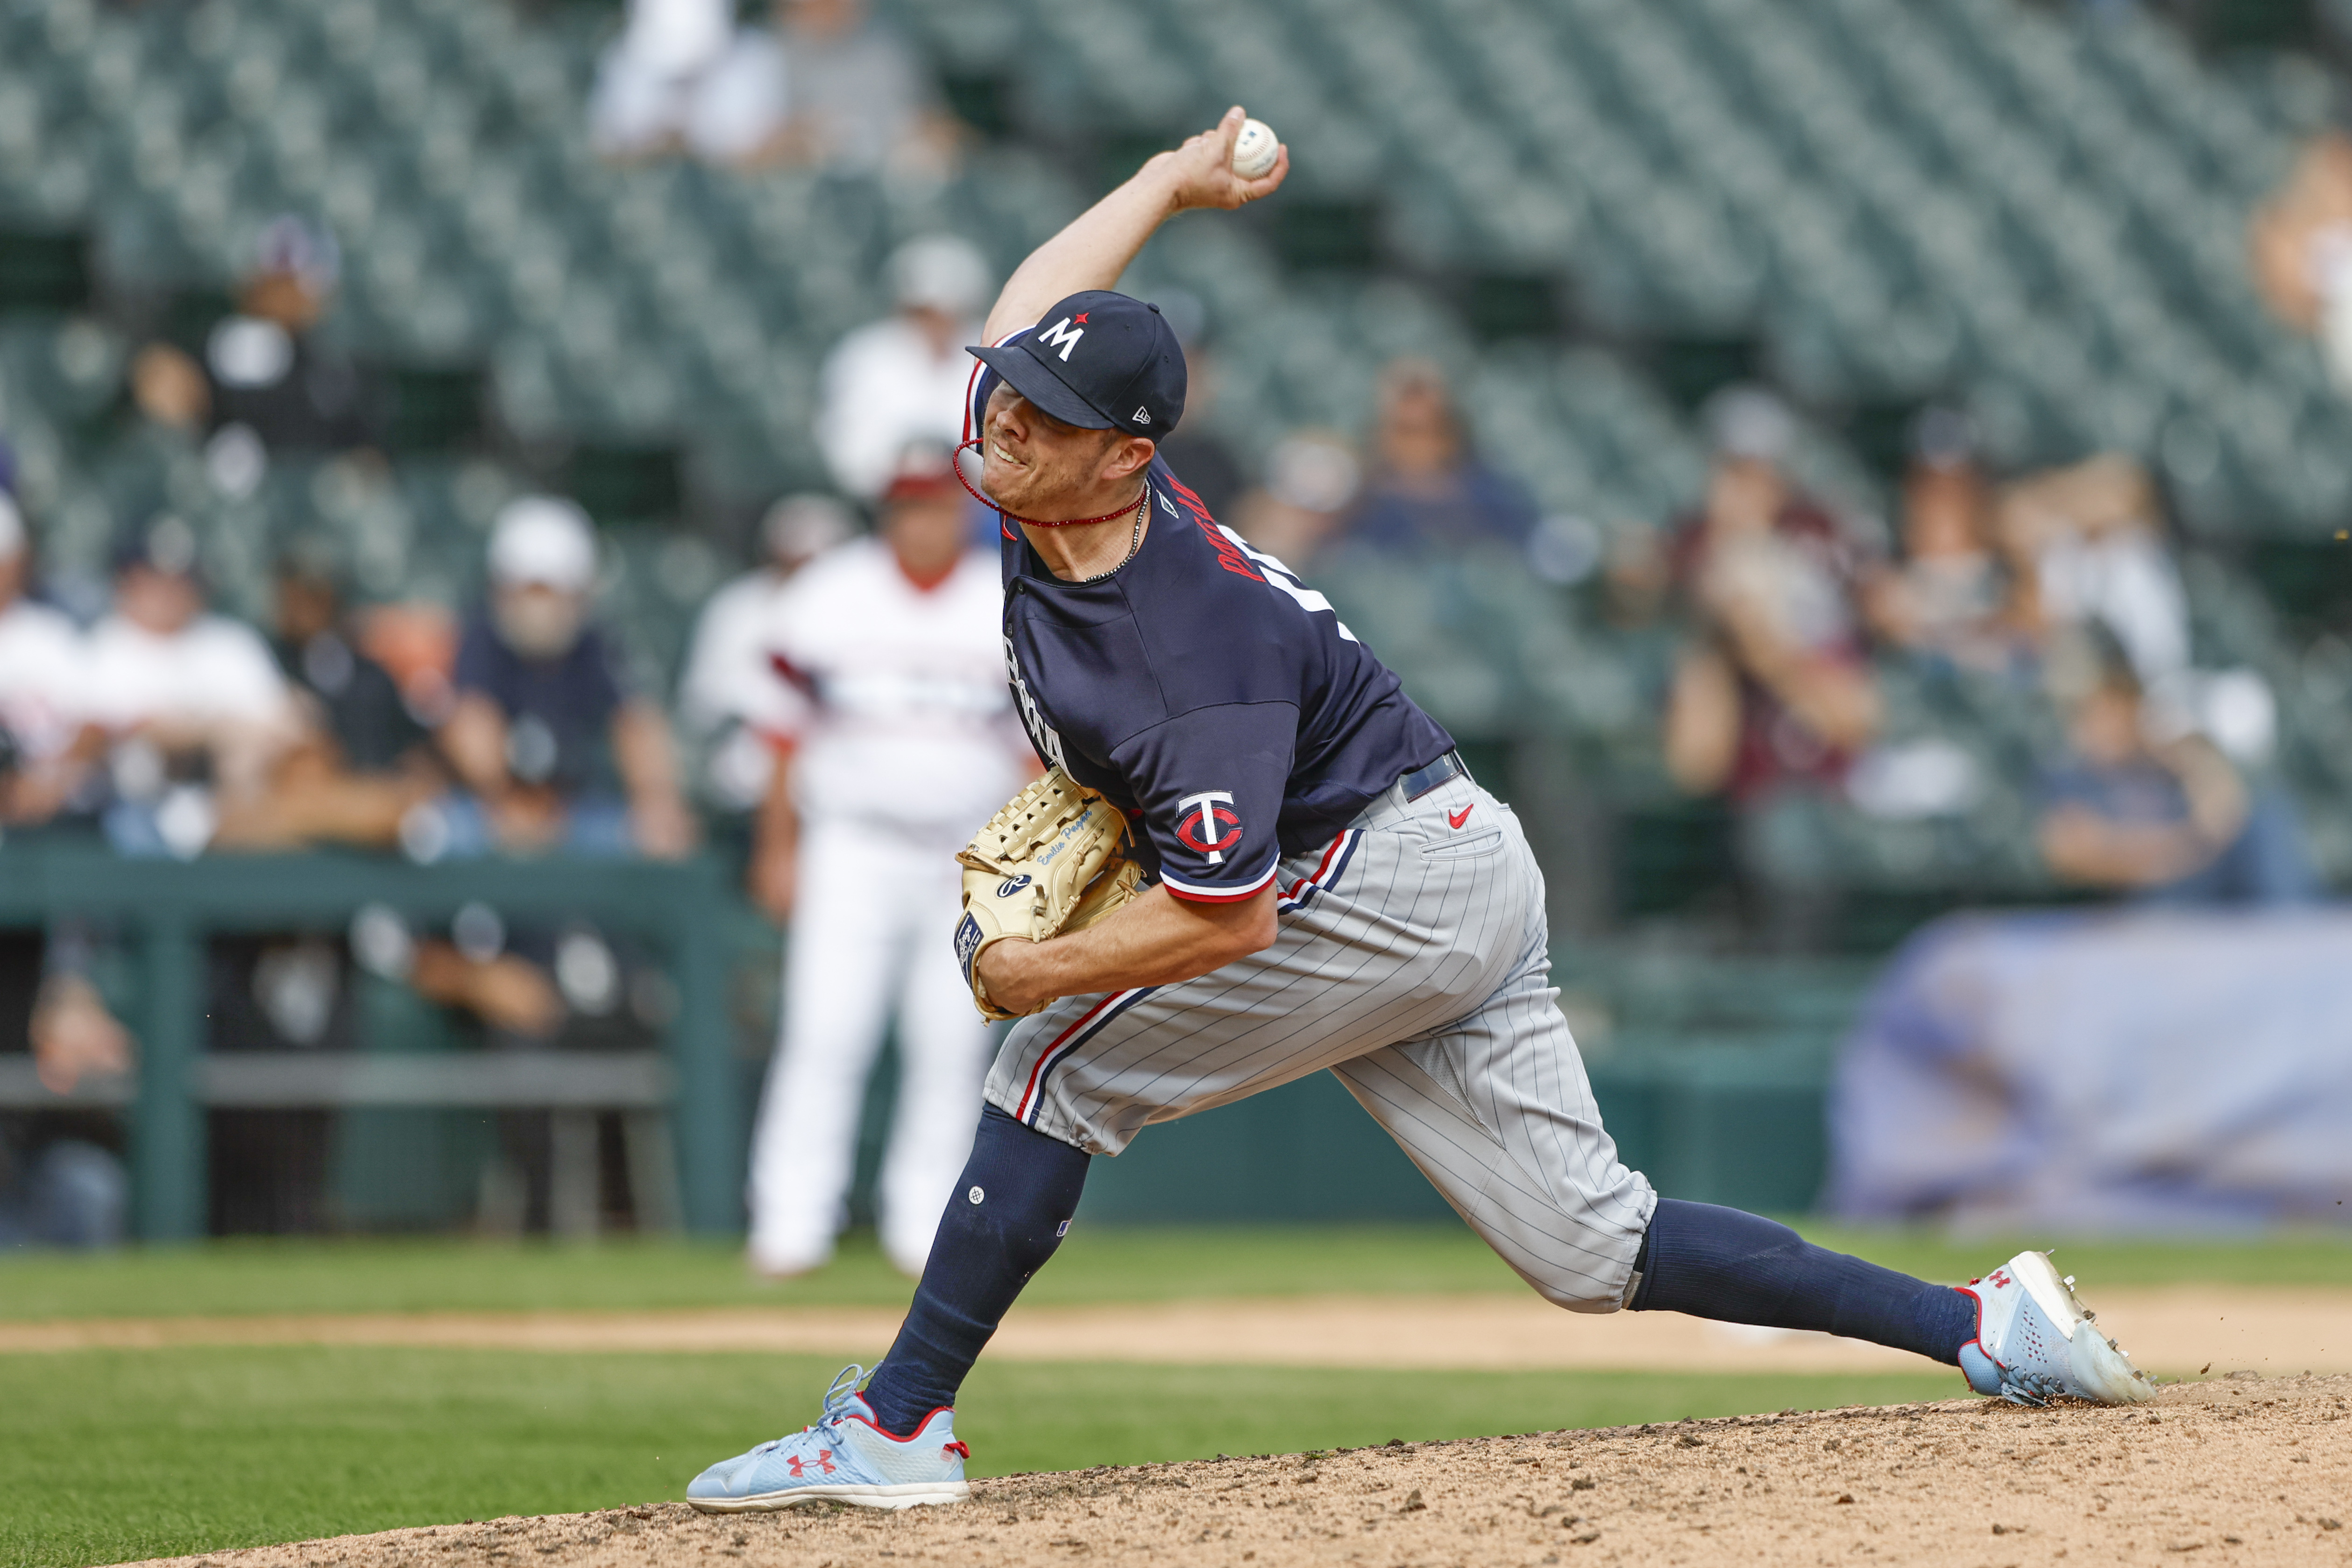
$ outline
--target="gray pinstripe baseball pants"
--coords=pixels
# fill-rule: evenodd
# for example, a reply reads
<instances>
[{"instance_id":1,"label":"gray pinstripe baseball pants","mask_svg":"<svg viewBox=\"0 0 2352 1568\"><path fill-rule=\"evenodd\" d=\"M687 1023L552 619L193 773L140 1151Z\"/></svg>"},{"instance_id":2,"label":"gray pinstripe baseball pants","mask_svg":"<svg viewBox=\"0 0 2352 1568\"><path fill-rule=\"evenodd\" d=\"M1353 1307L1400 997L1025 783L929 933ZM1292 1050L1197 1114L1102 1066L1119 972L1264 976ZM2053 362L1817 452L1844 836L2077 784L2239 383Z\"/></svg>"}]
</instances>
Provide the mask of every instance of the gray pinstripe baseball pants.
<instances>
[{"instance_id":1,"label":"gray pinstripe baseball pants","mask_svg":"<svg viewBox=\"0 0 2352 1568\"><path fill-rule=\"evenodd\" d=\"M1616 1157L1549 979L1542 878L1511 810L1465 777L1407 804L1394 786L1328 846L1283 862L1278 938L1266 951L1180 984L1064 999L1013 1026L987 1079L987 1100L1037 1130L1092 1153L1118 1154L1145 1125L1208 1110L1328 1068L1496 1253L1546 1298L1570 1310L1609 1312L1622 1305L1656 1194Z\"/></svg>"}]
</instances>

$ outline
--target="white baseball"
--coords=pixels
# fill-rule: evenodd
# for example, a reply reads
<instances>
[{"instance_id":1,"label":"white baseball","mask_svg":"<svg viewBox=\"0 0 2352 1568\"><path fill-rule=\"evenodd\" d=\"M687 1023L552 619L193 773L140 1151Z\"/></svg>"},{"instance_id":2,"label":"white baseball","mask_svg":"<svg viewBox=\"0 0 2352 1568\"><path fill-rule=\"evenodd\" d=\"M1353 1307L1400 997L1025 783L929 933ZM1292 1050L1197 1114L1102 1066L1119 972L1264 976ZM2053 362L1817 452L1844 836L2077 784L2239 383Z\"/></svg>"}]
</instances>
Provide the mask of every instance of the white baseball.
<instances>
[{"instance_id":1,"label":"white baseball","mask_svg":"<svg viewBox=\"0 0 2352 1568\"><path fill-rule=\"evenodd\" d=\"M1279 145L1276 136L1265 122L1253 118L1246 120L1235 141L1231 160L1231 167L1235 174L1246 180L1261 178L1272 171L1278 156Z\"/></svg>"}]
</instances>

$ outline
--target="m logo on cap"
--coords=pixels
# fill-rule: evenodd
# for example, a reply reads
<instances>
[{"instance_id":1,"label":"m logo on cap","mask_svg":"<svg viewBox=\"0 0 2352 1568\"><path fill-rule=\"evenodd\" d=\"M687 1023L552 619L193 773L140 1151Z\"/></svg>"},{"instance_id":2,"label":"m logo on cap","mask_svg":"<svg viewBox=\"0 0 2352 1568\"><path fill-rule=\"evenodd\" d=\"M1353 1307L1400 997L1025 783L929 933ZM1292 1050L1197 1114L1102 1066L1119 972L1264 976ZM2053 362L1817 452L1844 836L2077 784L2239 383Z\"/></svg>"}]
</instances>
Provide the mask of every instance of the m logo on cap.
<instances>
[{"instance_id":1,"label":"m logo on cap","mask_svg":"<svg viewBox=\"0 0 2352 1568\"><path fill-rule=\"evenodd\" d=\"M1058 347L1060 351L1059 358L1066 363L1076 342L1085 335L1083 327L1073 328L1071 324L1071 318L1066 317L1052 327L1042 330L1039 334L1041 340L1047 347Z\"/></svg>"}]
</instances>

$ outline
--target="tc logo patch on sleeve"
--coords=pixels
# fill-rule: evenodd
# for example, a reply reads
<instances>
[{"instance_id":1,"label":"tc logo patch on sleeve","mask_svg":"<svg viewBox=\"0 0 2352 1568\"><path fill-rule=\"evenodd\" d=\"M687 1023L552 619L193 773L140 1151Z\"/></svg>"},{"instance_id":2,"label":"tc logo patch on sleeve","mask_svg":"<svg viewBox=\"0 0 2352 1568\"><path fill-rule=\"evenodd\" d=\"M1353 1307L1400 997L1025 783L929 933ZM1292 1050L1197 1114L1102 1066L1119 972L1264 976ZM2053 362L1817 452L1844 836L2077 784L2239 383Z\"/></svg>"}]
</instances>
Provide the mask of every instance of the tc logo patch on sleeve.
<instances>
[{"instance_id":1,"label":"tc logo patch on sleeve","mask_svg":"<svg viewBox=\"0 0 2352 1568\"><path fill-rule=\"evenodd\" d=\"M1244 836L1240 816L1231 808L1234 796L1230 792L1205 792L1183 797L1179 803L1180 815L1176 829L1178 837L1189 847L1205 856L1210 864L1223 864L1224 850L1234 847Z\"/></svg>"}]
</instances>

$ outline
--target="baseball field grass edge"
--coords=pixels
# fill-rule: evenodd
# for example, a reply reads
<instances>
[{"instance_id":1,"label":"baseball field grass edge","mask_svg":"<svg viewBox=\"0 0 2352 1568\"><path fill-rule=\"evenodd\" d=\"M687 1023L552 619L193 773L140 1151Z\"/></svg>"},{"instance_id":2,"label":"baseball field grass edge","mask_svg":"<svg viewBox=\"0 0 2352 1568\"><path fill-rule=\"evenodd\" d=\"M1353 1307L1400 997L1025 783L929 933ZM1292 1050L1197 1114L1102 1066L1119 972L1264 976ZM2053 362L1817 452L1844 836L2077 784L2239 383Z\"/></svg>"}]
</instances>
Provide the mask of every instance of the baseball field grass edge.
<instances>
[{"instance_id":1,"label":"baseball field grass edge","mask_svg":"<svg viewBox=\"0 0 2352 1568\"><path fill-rule=\"evenodd\" d=\"M65 1568L417 1524L586 1509L677 1498L698 1468L808 1421L835 1363L810 1358L696 1355L510 1355L493 1352L275 1348L75 1352L0 1359L0 1568ZM982 1363L967 1387L959 1425L979 1476L1234 1454L1270 1453L1762 1411L1951 1397L1958 1374L1799 1377L1592 1373L1474 1373Z\"/></svg>"},{"instance_id":2,"label":"baseball field grass edge","mask_svg":"<svg viewBox=\"0 0 2352 1568\"><path fill-rule=\"evenodd\" d=\"M781 1284L751 1279L733 1244L620 1239L592 1247L441 1240L238 1240L100 1255L0 1255L0 1320L404 1310L640 1310L747 1305L901 1306L912 1285L887 1266L868 1235L852 1235L828 1269ZM1526 1289L1465 1226L1442 1226L1080 1228L1024 1294L1024 1300L1057 1304L1349 1292L1520 1291ZM1926 1277L1955 1282L1982 1272L2026 1246L2050 1246L2086 1288L2179 1284L2352 1285L2352 1236L2342 1232L2283 1233L2260 1237L2080 1241L2022 1235L1961 1241L1932 1230L1846 1227L1802 1219L1794 1222L1813 1240Z\"/></svg>"}]
</instances>

